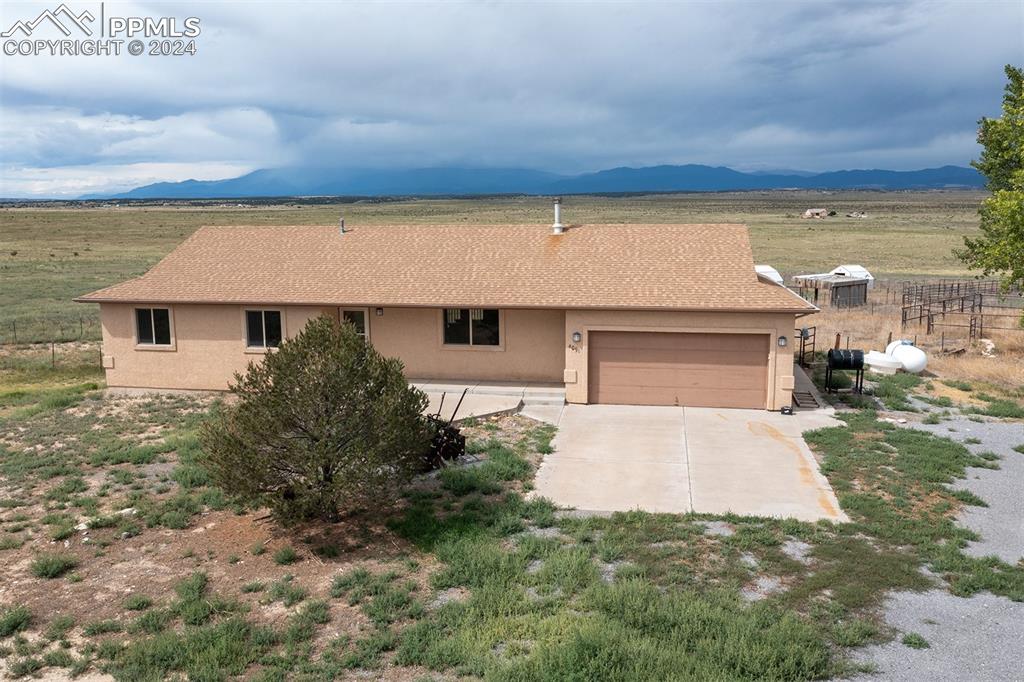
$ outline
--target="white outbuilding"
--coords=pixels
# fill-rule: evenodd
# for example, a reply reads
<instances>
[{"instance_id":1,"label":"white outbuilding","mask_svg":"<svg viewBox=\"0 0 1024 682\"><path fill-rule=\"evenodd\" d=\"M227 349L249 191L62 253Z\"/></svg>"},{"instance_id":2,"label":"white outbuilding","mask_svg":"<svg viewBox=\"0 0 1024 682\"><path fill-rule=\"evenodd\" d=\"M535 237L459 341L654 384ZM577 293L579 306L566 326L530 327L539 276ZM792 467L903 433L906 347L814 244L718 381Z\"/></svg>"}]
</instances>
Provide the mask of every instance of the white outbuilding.
<instances>
[{"instance_id":1,"label":"white outbuilding","mask_svg":"<svg viewBox=\"0 0 1024 682\"><path fill-rule=\"evenodd\" d=\"M873 288L875 278L864 266L855 264L844 264L833 269L829 274L849 277L867 280L869 289Z\"/></svg>"},{"instance_id":2,"label":"white outbuilding","mask_svg":"<svg viewBox=\"0 0 1024 682\"><path fill-rule=\"evenodd\" d=\"M785 286L783 277L775 268L769 265L755 265L755 273L759 276L781 286Z\"/></svg>"}]
</instances>

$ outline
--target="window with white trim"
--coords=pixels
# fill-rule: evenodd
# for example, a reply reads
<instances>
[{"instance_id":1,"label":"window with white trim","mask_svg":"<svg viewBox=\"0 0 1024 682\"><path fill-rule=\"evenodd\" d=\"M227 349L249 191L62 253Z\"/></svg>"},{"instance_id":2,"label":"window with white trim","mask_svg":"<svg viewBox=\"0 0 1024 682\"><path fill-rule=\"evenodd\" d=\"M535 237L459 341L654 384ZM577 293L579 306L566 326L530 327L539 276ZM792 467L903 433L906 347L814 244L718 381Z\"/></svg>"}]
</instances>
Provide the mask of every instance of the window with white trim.
<instances>
[{"instance_id":1,"label":"window with white trim","mask_svg":"<svg viewBox=\"0 0 1024 682\"><path fill-rule=\"evenodd\" d=\"M444 309L443 314L443 342L447 345L488 346L500 346L500 315L498 309Z\"/></svg>"},{"instance_id":2,"label":"window with white trim","mask_svg":"<svg viewBox=\"0 0 1024 682\"><path fill-rule=\"evenodd\" d=\"M246 310L246 340L248 348L269 348L278 347L282 339L282 319L281 312L277 310Z\"/></svg>"},{"instance_id":3,"label":"window with white trim","mask_svg":"<svg viewBox=\"0 0 1024 682\"><path fill-rule=\"evenodd\" d=\"M369 339L367 323L367 309L342 309L342 321L352 324L355 328L357 334L361 336L365 339Z\"/></svg>"},{"instance_id":4,"label":"window with white trim","mask_svg":"<svg viewBox=\"0 0 1024 682\"><path fill-rule=\"evenodd\" d=\"M169 308L136 308L136 337L138 345L171 346L171 333L170 312Z\"/></svg>"}]
</instances>

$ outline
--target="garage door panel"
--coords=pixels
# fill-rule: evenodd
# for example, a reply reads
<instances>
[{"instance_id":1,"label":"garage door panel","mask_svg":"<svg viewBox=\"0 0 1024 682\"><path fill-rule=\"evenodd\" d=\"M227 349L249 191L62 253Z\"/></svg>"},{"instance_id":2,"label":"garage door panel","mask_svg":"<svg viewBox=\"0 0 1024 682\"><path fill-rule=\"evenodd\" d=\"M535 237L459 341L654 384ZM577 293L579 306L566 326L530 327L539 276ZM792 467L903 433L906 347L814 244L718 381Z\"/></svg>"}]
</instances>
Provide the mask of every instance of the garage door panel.
<instances>
[{"instance_id":1,"label":"garage door panel","mask_svg":"<svg viewBox=\"0 0 1024 682\"><path fill-rule=\"evenodd\" d=\"M652 405L671 405L764 408L766 403L769 336L762 334L733 334L634 332L590 332L589 337L589 402Z\"/></svg>"},{"instance_id":2,"label":"garage door panel","mask_svg":"<svg viewBox=\"0 0 1024 682\"><path fill-rule=\"evenodd\" d=\"M664 387L654 387L640 392L635 399L625 404L642 405L670 405L696 407L751 408L764 408L764 395L763 391L737 390L720 392L713 395L702 389L683 389ZM599 390L591 402L597 403L620 404L619 399L621 394L617 392L603 392Z\"/></svg>"},{"instance_id":3,"label":"garage door panel","mask_svg":"<svg viewBox=\"0 0 1024 682\"><path fill-rule=\"evenodd\" d=\"M690 367L682 369L676 367L664 368L647 367L635 364L627 366L607 365L602 364L599 368L597 384L601 386L676 386L698 388L720 388L743 387L754 389L765 389L763 382L752 383L748 370L739 368L720 367Z\"/></svg>"},{"instance_id":4,"label":"garage door panel","mask_svg":"<svg viewBox=\"0 0 1024 682\"><path fill-rule=\"evenodd\" d=\"M698 350L756 351L766 347L764 335L756 334L677 333L647 332L592 332L591 334L599 339L600 346L605 349L619 348L632 351L637 349Z\"/></svg>"},{"instance_id":5,"label":"garage door panel","mask_svg":"<svg viewBox=\"0 0 1024 682\"><path fill-rule=\"evenodd\" d=\"M648 366L655 365L663 367L713 367L718 368L723 366L723 355L730 351L716 350L663 350L614 348L616 349L601 349L600 357L602 364L624 366ZM764 367L765 360L760 351L734 352L728 360L728 366Z\"/></svg>"}]
</instances>

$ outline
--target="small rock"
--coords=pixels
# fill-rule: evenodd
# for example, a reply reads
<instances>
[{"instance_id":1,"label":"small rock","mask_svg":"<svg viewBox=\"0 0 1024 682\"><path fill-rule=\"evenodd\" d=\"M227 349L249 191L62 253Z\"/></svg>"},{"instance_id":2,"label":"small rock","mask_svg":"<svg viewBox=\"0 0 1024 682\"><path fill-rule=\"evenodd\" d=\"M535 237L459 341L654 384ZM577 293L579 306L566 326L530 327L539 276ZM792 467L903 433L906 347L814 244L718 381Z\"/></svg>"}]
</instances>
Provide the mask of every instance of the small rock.
<instances>
[{"instance_id":1,"label":"small rock","mask_svg":"<svg viewBox=\"0 0 1024 682\"><path fill-rule=\"evenodd\" d=\"M525 595L532 601L539 601L546 598L556 598L562 595L562 591L561 588L557 587L543 595L535 588L531 586L525 588Z\"/></svg>"},{"instance_id":2,"label":"small rock","mask_svg":"<svg viewBox=\"0 0 1024 682\"><path fill-rule=\"evenodd\" d=\"M758 565L757 559L750 553L743 553L740 558L740 563L747 567L752 569L757 567Z\"/></svg>"},{"instance_id":3,"label":"small rock","mask_svg":"<svg viewBox=\"0 0 1024 682\"><path fill-rule=\"evenodd\" d=\"M544 528L531 525L526 527L523 533L542 538L562 538L564 537L559 528L553 526Z\"/></svg>"},{"instance_id":4,"label":"small rock","mask_svg":"<svg viewBox=\"0 0 1024 682\"><path fill-rule=\"evenodd\" d=\"M87 522L82 522L74 527L74 529L80 531L84 531L88 530L89 527Z\"/></svg>"},{"instance_id":5,"label":"small rock","mask_svg":"<svg viewBox=\"0 0 1024 682\"><path fill-rule=\"evenodd\" d=\"M735 532L731 524L723 521L711 521L707 522L704 522L704 533L724 537L732 536Z\"/></svg>"},{"instance_id":6,"label":"small rock","mask_svg":"<svg viewBox=\"0 0 1024 682\"><path fill-rule=\"evenodd\" d=\"M746 587L740 592L743 599L749 602L759 601L764 599L773 594L783 591L784 589L782 582L778 577L770 576L760 576L755 580L753 584Z\"/></svg>"},{"instance_id":7,"label":"small rock","mask_svg":"<svg viewBox=\"0 0 1024 682\"><path fill-rule=\"evenodd\" d=\"M622 561L613 561L615 562L601 563L598 566L602 581L609 584L614 582L615 576L619 568L627 563Z\"/></svg>"},{"instance_id":8,"label":"small rock","mask_svg":"<svg viewBox=\"0 0 1024 682\"><path fill-rule=\"evenodd\" d=\"M123 509L117 512L115 512L119 515L126 516L133 516L138 514L137 509L133 507L128 507L130 508Z\"/></svg>"},{"instance_id":9,"label":"small rock","mask_svg":"<svg viewBox=\"0 0 1024 682\"><path fill-rule=\"evenodd\" d=\"M468 596L468 592L464 588L453 587L439 592L436 596L427 606L427 610L435 610L443 606L448 603L455 601L462 601Z\"/></svg>"},{"instance_id":10,"label":"small rock","mask_svg":"<svg viewBox=\"0 0 1024 682\"><path fill-rule=\"evenodd\" d=\"M810 563L809 554L812 548L811 544L796 539L790 538L785 541L781 547L782 552L788 557L806 565Z\"/></svg>"}]
</instances>

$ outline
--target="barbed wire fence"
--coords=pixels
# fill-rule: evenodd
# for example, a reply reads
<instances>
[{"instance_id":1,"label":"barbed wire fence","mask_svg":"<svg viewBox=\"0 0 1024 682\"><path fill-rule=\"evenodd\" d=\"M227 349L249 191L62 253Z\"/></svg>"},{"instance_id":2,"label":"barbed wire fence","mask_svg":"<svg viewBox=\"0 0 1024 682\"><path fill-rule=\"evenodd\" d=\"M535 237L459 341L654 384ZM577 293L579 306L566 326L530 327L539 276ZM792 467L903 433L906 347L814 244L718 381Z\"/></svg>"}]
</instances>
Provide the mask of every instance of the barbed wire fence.
<instances>
[{"instance_id":1,"label":"barbed wire fence","mask_svg":"<svg viewBox=\"0 0 1024 682\"><path fill-rule=\"evenodd\" d=\"M78 341L99 341L101 337L101 326L97 317L88 315L62 316L22 317L0 321L0 345L9 345L63 343Z\"/></svg>"},{"instance_id":2,"label":"barbed wire fence","mask_svg":"<svg viewBox=\"0 0 1024 682\"><path fill-rule=\"evenodd\" d=\"M97 317L85 315L22 317L0 321L0 370L16 370L32 365L49 364L51 368L92 364L102 367L101 326Z\"/></svg>"}]
</instances>

